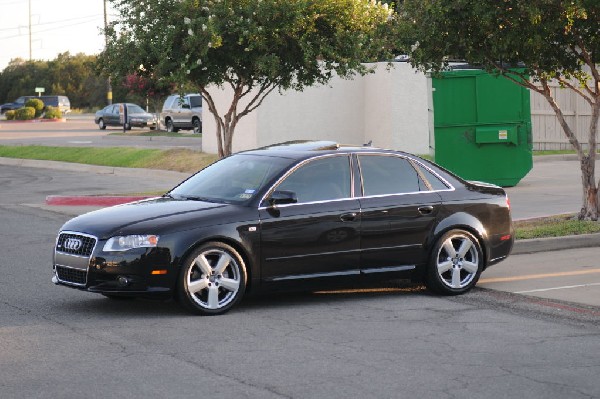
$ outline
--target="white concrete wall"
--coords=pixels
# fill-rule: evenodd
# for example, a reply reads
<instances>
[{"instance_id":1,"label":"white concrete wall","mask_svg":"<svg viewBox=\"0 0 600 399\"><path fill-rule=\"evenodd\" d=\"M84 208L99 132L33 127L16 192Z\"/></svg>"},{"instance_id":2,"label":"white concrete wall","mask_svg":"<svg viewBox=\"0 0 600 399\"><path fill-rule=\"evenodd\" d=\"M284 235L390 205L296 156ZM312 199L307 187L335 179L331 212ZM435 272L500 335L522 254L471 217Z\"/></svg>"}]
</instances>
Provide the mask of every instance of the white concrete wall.
<instances>
[{"instance_id":1,"label":"white concrete wall","mask_svg":"<svg viewBox=\"0 0 600 399\"><path fill-rule=\"evenodd\" d=\"M363 77L358 76L351 80L335 78L326 86L317 86L306 89L302 92L288 91L282 93L272 92L257 110L242 119L236 129L233 141L234 152L286 141L306 139L332 140L345 144L363 144L372 140L374 146L396 149L426 155L429 151L428 106L427 95L428 91L427 80L424 74L415 72L407 63L393 63L394 67L388 70L386 62L369 65L376 68L376 72ZM216 126L212 115L205 106L203 113L203 151L211 153L217 153L215 130ZM230 105L232 90L215 88L210 91L221 113Z\"/></svg>"}]
</instances>

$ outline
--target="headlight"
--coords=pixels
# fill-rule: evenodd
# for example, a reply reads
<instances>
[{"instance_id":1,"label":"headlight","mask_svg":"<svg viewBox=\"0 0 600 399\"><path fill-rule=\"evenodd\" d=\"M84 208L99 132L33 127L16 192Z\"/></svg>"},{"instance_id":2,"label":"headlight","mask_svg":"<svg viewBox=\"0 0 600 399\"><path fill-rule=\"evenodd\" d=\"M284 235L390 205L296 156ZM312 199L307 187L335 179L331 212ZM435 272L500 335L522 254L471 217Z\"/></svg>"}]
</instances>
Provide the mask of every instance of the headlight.
<instances>
[{"instance_id":1,"label":"headlight","mask_svg":"<svg viewBox=\"0 0 600 399\"><path fill-rule=\"evenodd\" d=\"M156 247L160 236L154 235L129 235L127 236L118 236L110 238L103 247L103 251L107 252L116 251L125 251L130 249L148 247Z\"/></svg>"}]
</instances>

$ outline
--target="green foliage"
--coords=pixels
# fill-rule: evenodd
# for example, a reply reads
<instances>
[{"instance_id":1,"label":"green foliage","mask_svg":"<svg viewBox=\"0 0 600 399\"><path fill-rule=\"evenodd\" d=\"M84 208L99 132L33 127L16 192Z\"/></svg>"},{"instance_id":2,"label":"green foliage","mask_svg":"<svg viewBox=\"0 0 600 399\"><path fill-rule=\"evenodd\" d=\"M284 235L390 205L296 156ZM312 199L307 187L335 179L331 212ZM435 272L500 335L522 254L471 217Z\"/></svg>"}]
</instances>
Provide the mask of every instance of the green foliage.
<instances>
[{"instance_id":1,"label":"green foliage","mask_svg":"<svg viewBox=\"0 0 600 399\"><path fill-rule=\"evenodd\" d=\"M11 102L20 96L27 95L35 95L35 87L45 87L45 95L68 95L72 108L99 108L105 106L106 90L106 78L97 75L95 66L97 56L83 54L71 55L67 52L58 55L53 61L27 61L18 58L11 61L7 67L0 74L0 103ZM127 91L121 90L115 90L120 95L124 95Z\"/></svg>"},{"instance_id":2,"label":"green foliage","mask_svg":"<svg viewBox=\"0 0 600 399\"><path fill-rule=\"evenodd\" d=\"M18 120L30 120L35 118L35 109L32 107L27 107L27 106L16 110L15 113L15 119Z\"/></svg>"},{"instance_id":3,"label":"green foliage","mask_svg":"<svg viewBox=\"0 0 600 399\"><path fill-rule=\"evenodd\" d=\"M16 115L16 111L14 110L9 110L5 112L5 116L7 120L14 120Z\"/></svg>"},{"instance_id":4,"label":"green foliage","mask_svg":"<svg viewBox=\"0 0 600 399\"><path fill-rule=\"evenodd\" d=\"M44 116L44 119L61 119L62 117L62 113L59 108L50 106L49 105L46 109Z\"/></svg>"},{"instance_id":5,"label":"green foliage","mask_svg":"<svg viewBox=\"0 0 600 399\"><path fill-rule=\"evenodd\" d=\"M597 24L600 19L600 3L596 0L575 0L567 2L559 0L405 0L400 7L400 30L398 47L410 55L412 64L426 70L438 70L454 59L465 60L475 65L481 65L489 70L502 71L505 65L522 65L526 68L524 74L537 78L562 76L584 78L580 72L586 55L595 57L594 62L600 62L600 37Z\"/></svg>"},{"instance_id":6,"label":"green foliage","mask_svg":"<svg viewBox=\"0 0 600 399\"><path fill-rule=\"evenodd\" d=\"M142 2L132 2L128 0L111 0L120 17L107 30L108 44L99 61L105 73L120 76L135 74L149 79L163 88L174 82L178 87L191 86L202 93L210 110L219 121L217 134L224 145L221 155L230 153L232 135L238 120L259 106L266 95L276 89L291 89L300 90L311 85L326 83L336 74L345 78L370 72L363 62L381 59L387 48L384 33L392 14L388 5L365 0L183 0L175 2L171 0L149 0ZM234 93L226 115L219 114L206 87L212 84L231 87ZM248 96L247 105L238 109L238 103L243 96Z\"/></svg>"},{"instance_id":7,"label":"green foliage","mask_svg":"<svg viewBox=\"0 0 600 399\"><path fill-rule=\"evenodd\" d=\"M30 99L25 102L25 107L29 107L34 108L35 112L35 118L40 117L44 109L44 104L42 100L34 98Z\"/></svg>"}]
</instances>

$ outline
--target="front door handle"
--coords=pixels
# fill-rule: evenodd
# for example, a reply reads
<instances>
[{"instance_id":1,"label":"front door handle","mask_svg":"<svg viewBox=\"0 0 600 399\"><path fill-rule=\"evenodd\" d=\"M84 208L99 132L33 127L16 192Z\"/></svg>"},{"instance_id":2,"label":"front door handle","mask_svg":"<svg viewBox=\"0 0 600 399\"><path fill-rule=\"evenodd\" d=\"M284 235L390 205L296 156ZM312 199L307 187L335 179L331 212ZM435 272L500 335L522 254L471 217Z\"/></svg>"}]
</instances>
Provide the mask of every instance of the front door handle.
<instances>
[{"instance_id":1,"label":"front door handle","mask_svg":"<svg viewBox=\"0 0 600 399\"><path fill-rule=\"evenodd\" d=\"M353 212L351 213L342 214L340 217L341 221L346 222L354 221L356 219L357 215L357 213Z\"/></svg>"},{"instance_id":2,"label":"front door handle","mask_svg":"<svg viewBox=\"0 0 600 399\"><path fill-rule=\"evenodd\" d=\"M421 215L428 215L432 213L434 208L432 207L434 206L420 206L422 207L418 207L418 210Z\"/></svg>"}]
</instances>

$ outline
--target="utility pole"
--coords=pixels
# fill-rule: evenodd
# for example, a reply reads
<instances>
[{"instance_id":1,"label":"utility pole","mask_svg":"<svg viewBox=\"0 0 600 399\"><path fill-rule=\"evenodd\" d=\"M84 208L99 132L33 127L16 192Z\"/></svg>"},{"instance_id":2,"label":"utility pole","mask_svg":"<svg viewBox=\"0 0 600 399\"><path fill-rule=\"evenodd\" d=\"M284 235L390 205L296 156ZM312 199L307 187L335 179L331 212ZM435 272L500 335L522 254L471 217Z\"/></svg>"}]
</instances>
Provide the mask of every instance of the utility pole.
<instances>
[{"instance_id":1,"label":"utility pole","mask_svg":"<svg viewBox=\"0 0 600 399\"><path fill-rule=\"evenodd\" d=\"M32 23L31 4L31 0L28 1L29 9L29 23L28 27L29 33L29 61L32 61Z\"/></svg>"},{"instance_id":2,"label":"utility pole","mask_svg":"<svg viewBox=\"0 0 600 399\"><path fill-rule=\"evenodd\" d=\"M108 43L107 32L108 25L107 16L107 9L106 0L103 0L104 4L104 17L105 39L105 50L106 48ZM111 105L112 103L112 88L110 74L107 79L107 105Z\"/></svg>"}]
</instances>

